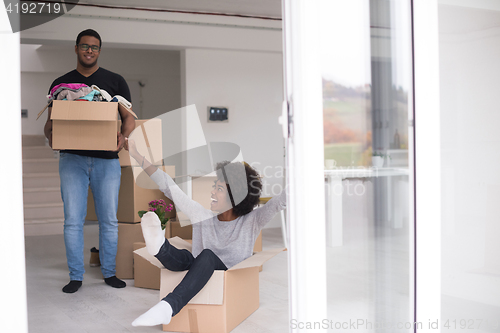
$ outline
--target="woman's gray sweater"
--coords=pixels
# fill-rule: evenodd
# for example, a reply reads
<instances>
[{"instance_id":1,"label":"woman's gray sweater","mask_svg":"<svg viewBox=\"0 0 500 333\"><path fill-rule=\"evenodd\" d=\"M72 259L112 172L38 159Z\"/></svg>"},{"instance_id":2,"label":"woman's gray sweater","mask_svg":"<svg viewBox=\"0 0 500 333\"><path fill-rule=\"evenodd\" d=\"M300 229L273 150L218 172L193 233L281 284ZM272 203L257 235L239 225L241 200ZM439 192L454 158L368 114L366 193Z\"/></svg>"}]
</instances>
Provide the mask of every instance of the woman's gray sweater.
<instances>
[{"instance_id":1,"label":"woman's gray sweater","mask_svg":"<svg viewBox=\"0 0 500 333\"><path fill-rule=\"evenodd\" d=\"M284 190L279 196L274 197L263 206L255 209L249 213L231 221L220 221L214 213L191 199L182 191L168 174L159 169L151 175L151 179L158 185L160 190L170 199L175 203L176 207L188 216L193 226L192 253L195 257L199 255L203 249L210 249L220 258L227 268L231 267L246 259L252 255L255 241L261 230L273 217L276 213L286 208L286 194Z\"/></svg>"}]
</instances>

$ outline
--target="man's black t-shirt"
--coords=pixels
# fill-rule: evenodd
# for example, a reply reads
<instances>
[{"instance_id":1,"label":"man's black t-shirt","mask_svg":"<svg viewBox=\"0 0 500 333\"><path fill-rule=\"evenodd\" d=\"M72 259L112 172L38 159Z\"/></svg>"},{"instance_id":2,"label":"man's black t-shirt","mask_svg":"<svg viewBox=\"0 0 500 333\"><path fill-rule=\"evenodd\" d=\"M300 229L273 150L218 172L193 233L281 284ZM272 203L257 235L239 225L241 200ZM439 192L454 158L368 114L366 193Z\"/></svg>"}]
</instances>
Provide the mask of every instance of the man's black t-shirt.
<instances>
[{"instance_id":1,"label":"man's black t-shirt","mask_svg":"<svg viewBox=\"0 0 500 333\"><path fill-rule=\"evenodd\" d=\"M124 78L120 75L107 70L103 68L98 68L98 70L91 75L86 77L79 73L76 69L67 73L53 81L52 85L50 86L49 93L50 95L50 90L55 86L62 83L80 83L85 84L90 87L90 86L95 85L102 89L106 90L111 96L120 95L131 102L131 98L129 88ZM118 153L110 151L73 150L66 150L62 151L79 155L109 159L118 158Z\"/></svg>"}]
</instances>

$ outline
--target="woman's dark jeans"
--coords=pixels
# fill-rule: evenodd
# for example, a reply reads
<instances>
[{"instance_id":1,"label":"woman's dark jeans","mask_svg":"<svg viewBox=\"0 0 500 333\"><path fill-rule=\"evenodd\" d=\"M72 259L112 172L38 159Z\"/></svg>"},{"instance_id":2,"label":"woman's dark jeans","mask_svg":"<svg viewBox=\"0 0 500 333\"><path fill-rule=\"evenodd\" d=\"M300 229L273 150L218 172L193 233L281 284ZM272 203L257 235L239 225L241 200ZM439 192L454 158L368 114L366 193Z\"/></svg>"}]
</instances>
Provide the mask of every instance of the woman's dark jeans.
<instances>
[{"instance_id":1,"label":"woman's dark jeans","mask_svg":"<svg viewBox=\"0 0 500 333\"><path fill-rule=\"evenodd\" d=\"M204 249L195 259L189 251L184 249L180 250L173 246L166 240L155 257L162 263L165 268L172 271L183 271L188 270L186 275L176 288L163 299L171 305L173 312L175 316L207 283L213 274L214 270L227 270L227 268L221 260L210 249Z\"/></svg>"}]
</instances>

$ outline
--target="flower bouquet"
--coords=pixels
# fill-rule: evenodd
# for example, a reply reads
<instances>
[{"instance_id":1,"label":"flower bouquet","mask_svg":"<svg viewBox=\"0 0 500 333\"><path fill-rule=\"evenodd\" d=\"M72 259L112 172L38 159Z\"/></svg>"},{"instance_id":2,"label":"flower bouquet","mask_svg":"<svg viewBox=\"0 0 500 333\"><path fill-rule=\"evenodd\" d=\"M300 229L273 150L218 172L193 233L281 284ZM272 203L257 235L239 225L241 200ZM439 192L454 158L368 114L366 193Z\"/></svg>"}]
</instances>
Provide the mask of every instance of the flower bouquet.
<instances>
[{"instance_id":1,"label":"flower bouquet","mask_svg":"<svg viewBox=\"0 0 500 333\"><path fill-rule=\"evenodd\" d=\"M169 219L169 218L164 216L166 212L170 212L174 209L172 204L167 205L165 201L162 199L159 200L153 200L149 202L149 208L147 211L143 210L138 212L138 215L142 218L144 214L151 211L156 213L161 223L162 230L164 230Z\"/></svg>"}]
</instances>

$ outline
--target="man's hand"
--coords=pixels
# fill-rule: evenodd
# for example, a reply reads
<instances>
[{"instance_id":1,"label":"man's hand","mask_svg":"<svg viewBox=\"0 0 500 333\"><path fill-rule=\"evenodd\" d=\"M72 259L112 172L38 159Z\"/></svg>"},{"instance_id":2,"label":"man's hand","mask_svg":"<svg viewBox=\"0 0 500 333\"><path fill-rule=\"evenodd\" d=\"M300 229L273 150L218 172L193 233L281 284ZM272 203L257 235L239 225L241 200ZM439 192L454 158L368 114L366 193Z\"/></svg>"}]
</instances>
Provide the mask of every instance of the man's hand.
<instances>
[{"instance_id":1,"label":"man's hand","mask_svg":"<svg viewBox=\"0 0 500 333\"><path fill-rule=\"evenodd\" d=\"M55 151L59 151L59 149L53 149L52 146L52 132L51 132L48 138L48 140L50 148L51 148Z\"/></svg>"},{"instance_id":2,"label":"man's hand","mask_svg":"<svg viewBox=\"0 0 500 333\"><path fill-rule=\"evenodd\" d=\"M44 133L49 142L49 145L51 149L52 147L52 124L51 115L52 107L48 107L48 117L46 123L44 127ZM52 149L55 151L59 151L59 149Z\"/></svg>"},{"instance_id":3,"label":"man's hand","mask_svg":"<svg viewBox=\"0 0 500 333\"><path fill-rule=\"evenodd\" d=\"M125 138L121 132L118 132L117 135L117 147L116 152L119 152L124 146L125 142Z\"/></svg>"}]
</instances>

